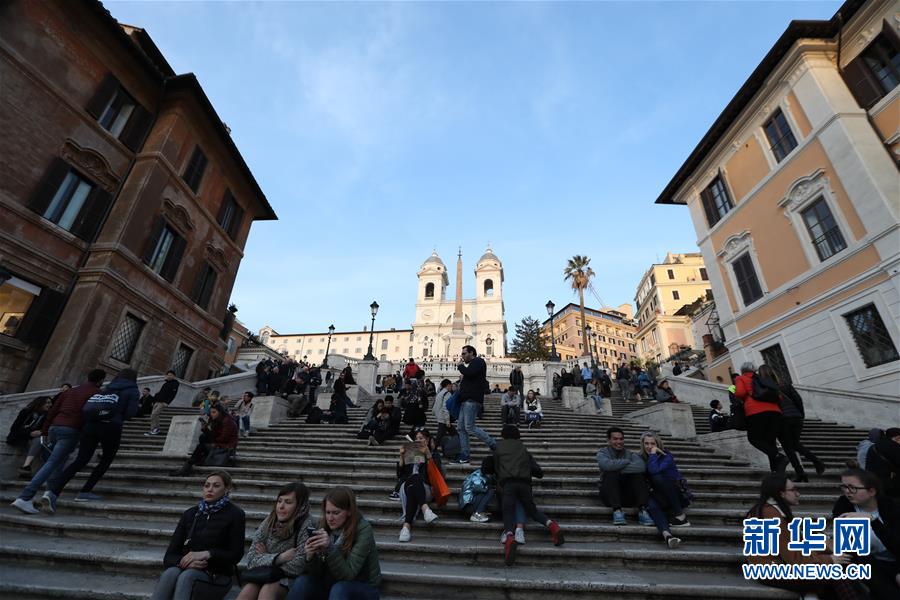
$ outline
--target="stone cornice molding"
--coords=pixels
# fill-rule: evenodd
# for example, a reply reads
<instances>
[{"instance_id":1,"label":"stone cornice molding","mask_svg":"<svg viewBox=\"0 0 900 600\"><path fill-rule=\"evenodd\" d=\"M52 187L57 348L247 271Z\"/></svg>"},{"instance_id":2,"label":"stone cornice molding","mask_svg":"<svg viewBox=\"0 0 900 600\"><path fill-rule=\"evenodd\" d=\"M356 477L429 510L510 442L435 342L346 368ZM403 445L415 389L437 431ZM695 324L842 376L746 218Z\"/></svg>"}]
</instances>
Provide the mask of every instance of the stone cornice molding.
<instances>
[{"instance_id":1,"label":"stone cornice molding","mask_svg":"<svg viewBox=\"0 0 900 600\"><path fill-rule=\"evenodd\" d=\"M228 269L230 262L224 250L211 243L206 243L206 253L207 259L211 266L220 272L224 272Z\"/></svg>"},{"instance_id":2,"label":"stone cornice molding","mask_svg":"<svg viewBox=\"0 0 900 600\"><path fill-rule=\"evenodd\" d=\"M799 178L790 186L787 195L778 202L778 205L784 209L785 216L790 220L790 213L796 211L798 207L805 203L809 199L823 192L829 186L829 180L824 169L819 169L810 175Z\"/></svg>"},{"instance_id":3,"label":"stone cornice molding","mask_svg":"<svg viewBox=\"0 0 900 600\"><path fill-rule=\"evenodd\" d=\"M171 224L175 226L184 237L187 237L187 233L195 229L195 226L188 211L181 205L177 204L169 198L165 197L163 203L163 213L169 220Z\"/></svg>"},{"instance_id":4,"label":"stone cornice molding","mask_svg":"<svg viewBox=\"0 0 900 600\"><path fill-rule=\"evenodd\" d=\"M717 251L717 256L724 259L726 262L730 262L740 254L751 242L752 238L749 230L745 230L740 233L735 234L726 239L721 250Z\"/></svg>"},{"instance_id":5,"label":"stone cornice molding","mask_svg":"<svg viewBox=\"0 0 900 600\"><path fill-rule=\"evenodd\" d=\"M109 192L114 192L119 183L120 179L113 171L109 163L103 155L94 149L83 147L69 137L64 143L61 153L62 158L85 173L103 189Z\"/></svg>"}]
</instances>

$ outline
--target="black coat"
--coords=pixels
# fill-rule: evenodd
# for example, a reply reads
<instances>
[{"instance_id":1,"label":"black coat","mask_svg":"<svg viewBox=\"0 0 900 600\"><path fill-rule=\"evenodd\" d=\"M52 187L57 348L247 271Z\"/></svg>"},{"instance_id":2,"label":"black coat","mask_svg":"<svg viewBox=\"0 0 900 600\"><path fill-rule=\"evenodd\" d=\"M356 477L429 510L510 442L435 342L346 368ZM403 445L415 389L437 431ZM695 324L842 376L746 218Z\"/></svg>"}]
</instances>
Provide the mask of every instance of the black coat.
<instances>
[{"instance_id":1,"label":"black coat","mask_svg":"<svg viewBox=\"0 0 900 600\"><path fill-rule=\"evenodd\" d=\"M30 410L26 407L20 411L10 428L9 433L6 439L6 443L10 445L19 445L24 444L33 439L30 434L34 431L40 431L47 413L40 411L35 412Z\"/></svg>"},{"instance_id":2,"label":"black coat","mask_svg":"<svg viewBox=\"0 0 900 600\"><path fill-rule=\"evenodd\" d=\"M458 368L462 375L462 379L459 388L459 397L462 402L467 401L475 401L482 404L484 400L485 388L487 387L486 372L486 362L480 357L475 357L470 361L468 365L461 363Z\"/></svg>"},{"instance_id":3,"label":"black coat","mask_svg":"<svg viewBox=\"0 0 900 600\"><path fill-rule=\"evenodd\" d=\"M900 556L900 503L881 493L877 498L877 505L879 518L871 521L872 530L879 539L894 556ZM832 513L834 517L856 511L853 505L843 494L835 503Z\"/></svg>"},{"instance_id":4,"label":"black coat","mask_svg":"<svg viewBox=\"0 0 900 600\"><path fill-rule=\"evenodd\" d=\"M168 405L175 399L179 386L179 382L175 379L165 381L159 391L154 395L153 403L162 402Z\"/></svg>"},{"instance_id":5,"label":"black coat","mask_svg":"<svg viewBox=\"0 0 900 600\"><path fill-rule=\"evenodd\" d=\"M183 513L167 548L163 563L165 568L177 566L184 555L192 551L210 551L211 555L208 564L208 569L212 572L229 576L233 573L235 566L241 559L244 553L245 525L245 512L232 502L217 512L204 516L198 514L198 506L194 506Z\"/></svg>"},{"instance_id":6,"label":"black coat","mask_svg":"<svg viewBox=\"0 0 900 600\"><path fill-rule=\"evenodd\" d=\"M881 479L883 485L893 487L894 479L900 478L900 444L895 443L892 439L882 436L868 451L866 455L866 470L875 474Z\"/></svg>"}]
</instances>

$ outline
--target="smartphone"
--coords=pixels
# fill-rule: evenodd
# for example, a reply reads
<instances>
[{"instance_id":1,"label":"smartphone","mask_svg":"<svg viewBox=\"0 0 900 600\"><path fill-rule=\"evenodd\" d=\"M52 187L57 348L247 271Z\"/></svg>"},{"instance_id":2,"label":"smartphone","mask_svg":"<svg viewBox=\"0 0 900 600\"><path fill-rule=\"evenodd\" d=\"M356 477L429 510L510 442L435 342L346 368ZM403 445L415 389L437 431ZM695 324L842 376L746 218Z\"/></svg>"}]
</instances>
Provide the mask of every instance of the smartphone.
<instances>
[{"instance_id":1,"label":"smartphone","mask_svg":"<svg viewBox=\"0 0 900 600\"><path fill-rule=\"evenodd\" d=\"M316 528L314 527L307 527L307 535L310 537L314 535L316 531Z\"/></svg>"}]
</instances>

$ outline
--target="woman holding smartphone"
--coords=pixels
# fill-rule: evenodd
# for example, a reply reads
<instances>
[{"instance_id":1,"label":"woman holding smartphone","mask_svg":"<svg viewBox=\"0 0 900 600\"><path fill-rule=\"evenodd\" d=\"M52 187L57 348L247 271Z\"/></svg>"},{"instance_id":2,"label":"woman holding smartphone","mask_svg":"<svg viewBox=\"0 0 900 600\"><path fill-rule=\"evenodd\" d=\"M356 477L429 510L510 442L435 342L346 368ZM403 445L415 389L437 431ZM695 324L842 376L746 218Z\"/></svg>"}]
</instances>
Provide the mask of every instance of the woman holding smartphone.
<instances>
[{"instance_id":1,"label":"woman holding smartphone","mask_svg":"<svg viewBox=\"0 0 900 600\"><path fill-rule=\"evenodd\" d=\"M307 564L303 548L311 532L315 530L314 521L310 515L309 494L308 488L301 482L291 482L282 487L271 512L254 533L247 556L247 566L239 578L242 587L237 600L283 600L296 577L306 572Z\"/></svg>"},{"instance_id":2,"label":"woman holding smartphone","mask_svg":"<svg viewBox=\"0 0 900 600\"><path fill-rule=\"evenodd\" d=\"M317 600L325 597L331 600L378 600L380 596L381 571L372 527L359 512L354 492L347 487L338 487L329 491L323 500L323 512L319 530L314 530L303 546L308 570L296 579L287 596L288 600Z\"/></svg>"}]
</instances>

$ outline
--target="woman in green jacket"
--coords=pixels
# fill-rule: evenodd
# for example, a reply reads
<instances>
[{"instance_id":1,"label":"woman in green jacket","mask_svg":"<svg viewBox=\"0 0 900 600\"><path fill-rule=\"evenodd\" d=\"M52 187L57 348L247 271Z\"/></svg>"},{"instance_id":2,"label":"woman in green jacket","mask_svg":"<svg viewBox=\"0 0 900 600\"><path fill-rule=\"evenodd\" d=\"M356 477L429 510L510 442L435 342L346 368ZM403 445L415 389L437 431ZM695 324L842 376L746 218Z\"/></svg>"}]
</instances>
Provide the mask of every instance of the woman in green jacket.
<instances>
[{"instance_id":1,"label":"woman in green jacket","mask_svg":"<svg viewBox=\"0 0 900 600\"><path fill-rule=\"evenodd\" d=\"M330 600L378 600L380 596L379 588L381 577L380 566L372 527L359 512L354 492L347 487L336 487L327 493L323 501L323 514L319 529L310 536L304 547L307 563L307 574L299 576L291 587L287 600L317 600L326 597Z\"/></svg>"}]
</instances>

